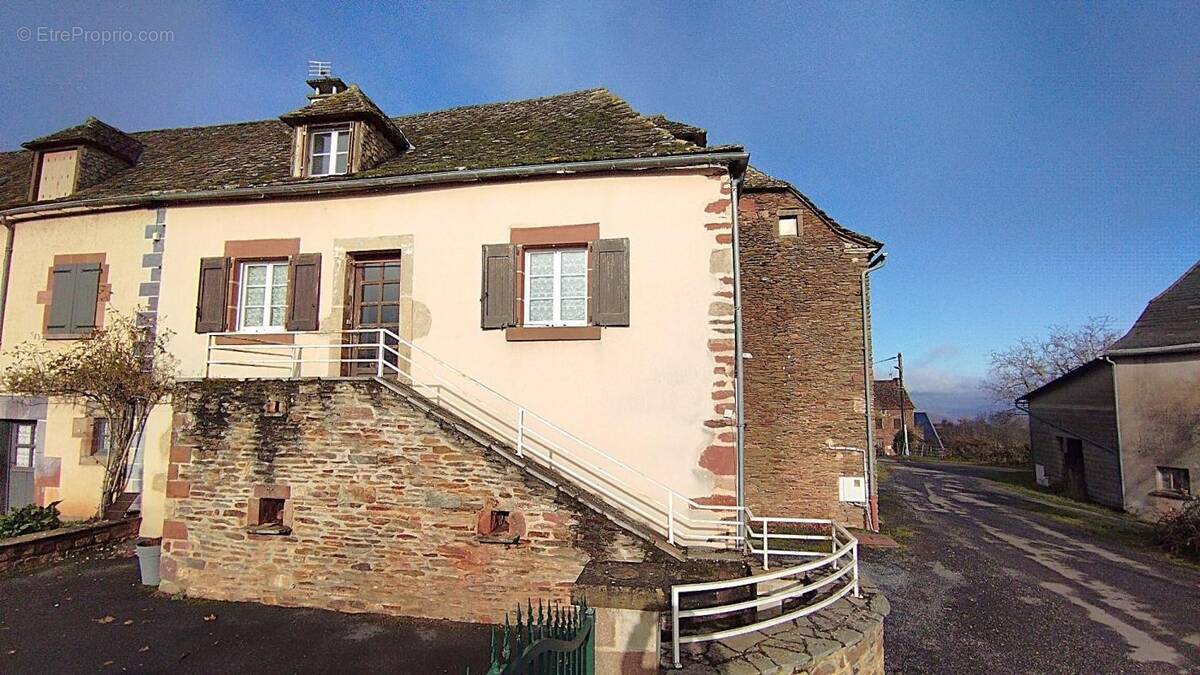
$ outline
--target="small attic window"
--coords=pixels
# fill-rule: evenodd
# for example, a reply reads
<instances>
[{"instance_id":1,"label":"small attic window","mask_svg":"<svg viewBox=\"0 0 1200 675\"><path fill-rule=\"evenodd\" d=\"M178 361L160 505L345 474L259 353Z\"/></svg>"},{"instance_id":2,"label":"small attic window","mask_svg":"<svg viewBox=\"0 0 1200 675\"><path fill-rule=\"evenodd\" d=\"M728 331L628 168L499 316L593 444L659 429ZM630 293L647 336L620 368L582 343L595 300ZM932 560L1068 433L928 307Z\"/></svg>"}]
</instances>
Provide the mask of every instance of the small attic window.
<instances>
[{"instance_id":1,"label":"small attic window","mask_svg":"<svg viewBox=\"0 0 1200 675\"><path fill-rule=\"evenodd\" d=\"M351 131L349 126L317 129L310 132L309 153L309 176L318 176L341 175L347 173L349 162L350 135Z\"/></svg>"},{"instance_id":2,"label":"small attic window","mask_svg":"<svg viewBox=\"0 0 1200 675\"><path fill-rule=\"evenodd\" d=\"M796 212L781 211L778 217L778 233L779 237L794 237L800 235L800 214Z\"/></svg>"},{"instance_id":3,"label":"small attic window","mask_svg":"<svg viewBox=\"0 0 1200 675\"><path fill-rule=\"evenodd\" d=\"M36 200L49 200L69 196L75 189L78 160L78 150L73 148L54 151L49 151L41 153Z\"/></svg>"}]
</instances>

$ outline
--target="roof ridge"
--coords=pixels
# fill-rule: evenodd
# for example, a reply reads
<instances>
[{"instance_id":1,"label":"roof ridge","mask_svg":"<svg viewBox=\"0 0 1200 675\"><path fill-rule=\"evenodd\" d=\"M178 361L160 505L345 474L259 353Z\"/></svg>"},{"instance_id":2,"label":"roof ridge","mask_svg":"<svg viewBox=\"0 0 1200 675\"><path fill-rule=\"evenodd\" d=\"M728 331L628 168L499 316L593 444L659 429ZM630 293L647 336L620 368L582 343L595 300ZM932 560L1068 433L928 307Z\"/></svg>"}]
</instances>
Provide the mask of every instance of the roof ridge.
<instances>
[{"instance_id":1,"label":"roof ridge","mask_svg":"<svg viewBox=\"0 0 1200 675\"><path fill-rule=\"evenodd\" d=\"M544 101L571 96L601 92L607 92L611 94L607 88L601 87L584 89L537 97L511 99L482 103L468 104L412 113L390 118L397 120L441 113L445 113L478 108L497 106L519 103L526 103Z\"/></svg>"}]
</instances>

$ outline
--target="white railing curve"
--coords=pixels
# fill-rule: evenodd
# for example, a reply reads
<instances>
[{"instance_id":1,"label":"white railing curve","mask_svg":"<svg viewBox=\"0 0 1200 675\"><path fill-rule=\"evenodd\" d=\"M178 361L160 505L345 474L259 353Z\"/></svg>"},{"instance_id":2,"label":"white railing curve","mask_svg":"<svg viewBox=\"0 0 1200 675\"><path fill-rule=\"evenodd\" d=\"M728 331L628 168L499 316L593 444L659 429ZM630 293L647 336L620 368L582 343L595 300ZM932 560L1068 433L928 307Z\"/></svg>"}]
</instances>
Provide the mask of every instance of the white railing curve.
<instances>
[{"instance_id":1,"label":"white railing curve","mask_svg":"<svg viewBox=\"0 0 1200 675\"><path fill-rule=\"evenodd\" d=\"M208 333L205 377L212 377L214 368L262 368L278 370L288 377L304 377L305 365L323 365L328 369L356 364L375 377L401 383L507 445L523 460L535 462L562 474L593 495L629 514L674 545L738 548L760 559L764 572L741 579L672 586L673 657L679 666L680 645L744 634L819 611L848 594L859 595L858 540L841 525L825 519L757 517L747 507L701 504L607 453L387 329L359 329L332 333L292 333L295 342L285 344L244 333ZM843 579L847 580L806 604L771 618L710 633L680 635L679 620L774 606L822 590ZM690 595L741 586L754 587L755 599L723 605L682 609L679 600ZM781 558L810 559L802 564L771 571L772 562ZM811 582L805 578L820 569L824 575ZM827 530L828 534L813 534L812 528Z\"/></svg>"},{"instance_id":2,"label":"white railing curve","mask_svg":"<svg viewBox=\"0 0 1200 675\"><path fill-rule=\"evenodd\" d=\"M671 588L672 657L675 668L681 668L681 645L723 639L764 629L818 612L850 594L860 598L857 539L841 525L829 520L776 518L758 520L763 523L761 552L766 570L768 555L797 555L814 556L818 559L795 566L730 580L677 585ZM733 627L707 632L681 634L680 624L682 619L716 616L751 610L756 612L755 620ZM751 588L754 594L752 599L722 604L682 608L684 598L739 587ZM767 520L774 522L790 522L810 526L820 524L829 528L829 535L767 535ZM783 542L830 540L830 552L806 552L770 549L769 541L784 536ZM814 594L807 602L784 611L782 603ZM757 610L779 607L779 614L761 619L757 617Z\"/></svg>"}]
</instances>

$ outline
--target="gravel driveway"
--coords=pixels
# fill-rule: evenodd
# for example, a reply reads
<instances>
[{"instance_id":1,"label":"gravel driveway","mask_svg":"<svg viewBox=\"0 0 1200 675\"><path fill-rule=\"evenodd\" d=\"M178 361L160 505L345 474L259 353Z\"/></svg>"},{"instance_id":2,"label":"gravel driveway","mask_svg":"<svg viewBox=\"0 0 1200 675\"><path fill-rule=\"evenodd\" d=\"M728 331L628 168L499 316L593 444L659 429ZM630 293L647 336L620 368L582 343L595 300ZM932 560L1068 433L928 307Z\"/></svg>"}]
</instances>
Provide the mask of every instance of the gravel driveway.
<instances>
[{"instance_id":1,"label":"gravel driveway","mask_svg":"<svg viewBox=\"0 0 1200 675\"><path fill-rule=\"evenodd\" d=\"M883 588L893 608L886 627L887 671L899 673L1200 673L1200 571L1117 545L1092 539L1083 531L1030 511L1026 499L974 475L968 466L891 464L891 475L881 488L883 516L888 528L911 534L900 549L867 551L864 555L866 572Z\"/></svg>"}]
</instances>

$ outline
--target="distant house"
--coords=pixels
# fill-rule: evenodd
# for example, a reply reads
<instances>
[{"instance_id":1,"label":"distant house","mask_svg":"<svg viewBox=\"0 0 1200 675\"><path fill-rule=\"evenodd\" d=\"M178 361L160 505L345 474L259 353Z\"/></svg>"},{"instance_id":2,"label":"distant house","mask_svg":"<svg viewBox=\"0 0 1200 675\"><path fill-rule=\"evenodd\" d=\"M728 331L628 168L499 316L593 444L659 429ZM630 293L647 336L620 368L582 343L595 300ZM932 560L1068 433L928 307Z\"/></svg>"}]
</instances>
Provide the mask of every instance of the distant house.
<instances>
[{"instance_id":1,"label":"distant house","mask_svg":"<svg viewBox=\"0 0 1200 675\"><path fill-rule=\"evenodd\" d=\"M1200 261L1162 293L1151 300L1131 330L1100 357L1025 395L1017 401L1029 409L1032 456L1038 481L1044 485L1059 485L1071 496L1125 510L1150 519L1197 496L1200 472Z\"/></svg>"},{"instance_id":2,"label":"distant house","mask_svg":"<svg viewBox=\"0 0 1200 675\"><path fill-rule=\"evenodd\" d=\"M895 454L896 450L893 445L896 434L900 432L903 420L905 426L910 429L915 428L915 407L905 388L901 384L898 377L888 380L874 380L874 416L876 447L886 454Z\"/></svg>"},{"instance_id":3,"label":"distant house","mask_svg":"<svg viewBox=\"0 0 1200 675\"><path fill-rule=\"evenodd\" d=\"M941 451L946 449L941 439L936 427L926 412L915 412L914 417L915 427L923 438L927 446L932 450Z\"/></svg>"}]
</instances>

